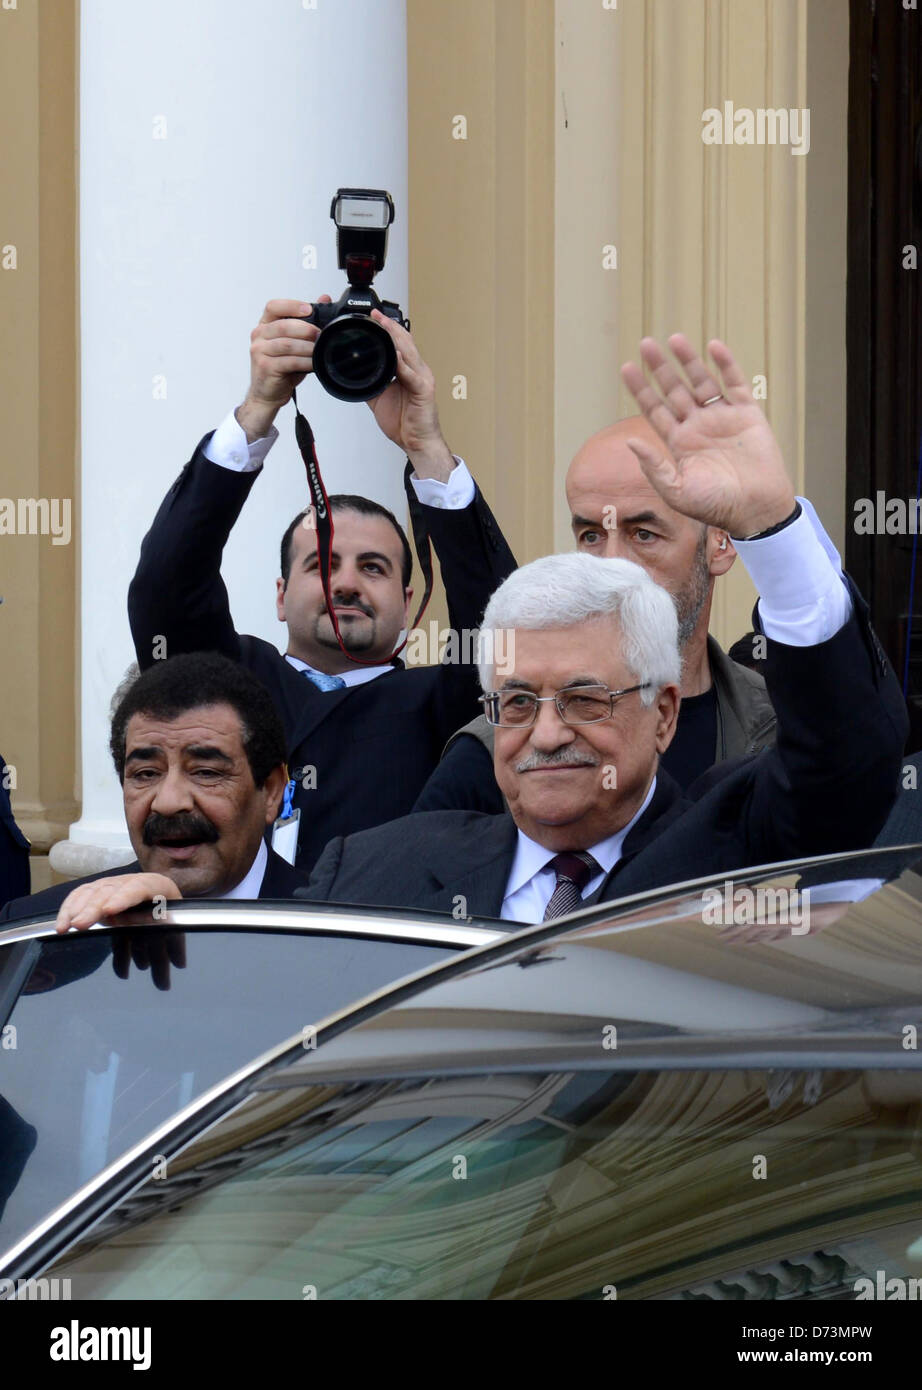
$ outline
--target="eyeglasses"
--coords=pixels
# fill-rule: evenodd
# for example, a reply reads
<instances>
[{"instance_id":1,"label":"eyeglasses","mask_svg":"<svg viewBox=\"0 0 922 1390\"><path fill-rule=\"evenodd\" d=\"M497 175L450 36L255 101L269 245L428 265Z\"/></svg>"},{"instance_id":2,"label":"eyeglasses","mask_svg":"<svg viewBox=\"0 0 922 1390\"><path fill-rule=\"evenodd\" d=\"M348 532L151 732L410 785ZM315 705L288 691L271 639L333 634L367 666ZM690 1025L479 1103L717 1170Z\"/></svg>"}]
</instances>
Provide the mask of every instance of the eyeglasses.
<instances>
[{"instance_id":1,"label":"eyeglasses","mask_svg":"<svg viewBox=\"0 0 922 1390\"><path fill-rule=\"evenodd\" d=\"M528 727L535 723L540 703L553 701L561 720L572 727L603 721L611 717L616 701L627 695L650 687L651 681L628 688L612 691L602 685L584 686L558 691L553 695L541 698L529 691L514 689L489 692L480 697L487 721L492 725L504 727Z\"/></svg>"}]
</instances>

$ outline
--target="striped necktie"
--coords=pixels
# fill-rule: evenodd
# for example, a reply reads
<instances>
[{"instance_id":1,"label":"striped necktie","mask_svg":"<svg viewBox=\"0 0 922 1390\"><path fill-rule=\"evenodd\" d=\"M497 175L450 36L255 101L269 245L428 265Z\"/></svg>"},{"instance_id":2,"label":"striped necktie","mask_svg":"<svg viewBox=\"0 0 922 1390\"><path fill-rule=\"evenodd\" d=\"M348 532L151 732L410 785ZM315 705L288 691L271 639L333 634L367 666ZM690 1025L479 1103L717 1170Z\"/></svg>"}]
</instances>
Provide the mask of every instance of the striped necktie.
<instances>
[{"instance_id":1,"label":"striped necktie","mask_svg":"<svg viewBox=\"0 0 922 1390\"><path fill-rule=\"evenodd\" d=\"M310 680L320 691L327 692L345 688L346 683L342 677L312 670L305 670L301 673Z\"/></svg>"},{"instance_id":2,"label":"striped necktie","mask_svg":"<svg viewBox=\"0 0 922 1390\"><path fill-rule=\"evenodd\" d=\"M582 890L591 878L601 871L601 867L590 853L584 852L562 852L550 859L548 867L554 868L556 875L556 884L544 914L544 921L564 916L582 906Z\"/></svg>"}]
</instances>

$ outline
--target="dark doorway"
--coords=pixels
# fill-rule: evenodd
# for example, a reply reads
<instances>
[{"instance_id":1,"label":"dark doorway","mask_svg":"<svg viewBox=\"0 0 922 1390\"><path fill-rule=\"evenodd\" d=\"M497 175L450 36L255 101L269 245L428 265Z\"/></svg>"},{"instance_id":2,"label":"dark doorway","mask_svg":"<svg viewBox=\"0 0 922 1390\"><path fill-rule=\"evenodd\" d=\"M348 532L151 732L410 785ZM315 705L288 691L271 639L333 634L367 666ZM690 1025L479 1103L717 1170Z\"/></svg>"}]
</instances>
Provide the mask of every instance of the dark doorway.
<instances>
[{"instance_id":1,"label":"dark doorway","mask_svg":"<svg viewBox=\"0 0 922 1390\"><path fill-rule=\"evenodd\" d=\"M907 677L912 730L909 751L922 749L922 535L856 533L856 500L871 499L878 514L878 494L903 500L908 521L916 514L909 501L919 496L920 436L922 429L922 353L920 349L920 278L922 274L922 9L904 9L903 0L851 0L848 146L847 453L846 564L870 603L874 624L901 680ZM891 530L900 523L895 509L891 511Z\"/></svg>"}]
</instances>

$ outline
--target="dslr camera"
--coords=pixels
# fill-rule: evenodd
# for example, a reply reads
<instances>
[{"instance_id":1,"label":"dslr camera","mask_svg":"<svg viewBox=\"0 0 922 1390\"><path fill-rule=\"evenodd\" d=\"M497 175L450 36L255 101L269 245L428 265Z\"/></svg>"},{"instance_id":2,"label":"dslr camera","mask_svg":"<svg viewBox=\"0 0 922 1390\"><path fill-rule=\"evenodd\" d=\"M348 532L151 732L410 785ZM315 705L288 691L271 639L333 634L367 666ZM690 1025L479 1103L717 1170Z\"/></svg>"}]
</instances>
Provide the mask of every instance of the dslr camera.
<instances>
[{"instance_id":1,"label":"dslr camera","mask_svg":"<svg viewBox=\"0 0 922 1390\"><path fill-rule=\"evenodd\" d=\"M392 196L384 190L340 188L333 199L330 214L336 225L339 267L347 274L349 285L337 303L312 303L312 316L304 320L321 328L313 350L313 372L327 393L342 401L366 401L382 393L397 373L396 351L386 331L369 317L374 308L409 330L409 324L396 303L380 299L371 287L375 274L384 267L389 227L395 218Z\"/></svg>"}]
</instances>

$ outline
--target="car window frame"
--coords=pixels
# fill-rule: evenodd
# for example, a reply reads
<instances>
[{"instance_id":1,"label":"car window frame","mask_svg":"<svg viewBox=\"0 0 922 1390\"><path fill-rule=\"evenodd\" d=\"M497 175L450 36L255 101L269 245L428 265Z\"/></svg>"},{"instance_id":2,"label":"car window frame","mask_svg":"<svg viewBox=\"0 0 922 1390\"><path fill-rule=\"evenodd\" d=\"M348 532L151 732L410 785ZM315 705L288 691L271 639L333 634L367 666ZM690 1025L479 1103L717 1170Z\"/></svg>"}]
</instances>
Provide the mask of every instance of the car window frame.
<instances>
[{"instance_id":1,"label":"car window frame","mask_svg":"<svg viewBox=\"0 0 922 1390\"><path fill-rule=\"evenodd\" d=\"M456 919L451 916L414 910L385 909L362 905L299 903L286 899L202 899L171 902L156 916L133 908L129 925L154 929L170 927L183 931L208 930L310 934L347 934L400 941L464 946L479 945L510 932L511 923L485 917ZM46 912L0 925L0 946L56 934L56 915ZM73 936L112 931L113 925L97 922L84 932L67 934Z\"/></svg>"},{"instance_id":2,"label":"car window frame","mask_svg":"<svg viewBox=\"0 0 922 1390\"><path fill-rule=\"evenodd\" d=\"M244 1104L261 1082L303 1053L303 1040L300 1034L267 1051L203 1093L107 1167L0 1256L0 1279L34 1278L67 1251L93 1223L147 1183L155 1155L172 1159ZM526 957L535 948L648 906L652 910L674 898L683 898L717 884L750 883L838 864L867 866L872 861L915 850L922 859L922 842L899 846L839 853L771 863L692 879L591 905L558 919L508 931L498 940L463 951L381 988L316 1022L316 1047L437 984L486 965L502 963L518 954ZM712 1066L731 1064L714 1058L709 1061ZM922 906L922 878L918 897ZM549 1059L541 1067L552 1070Z\"/></svg>"}]
</instances>

